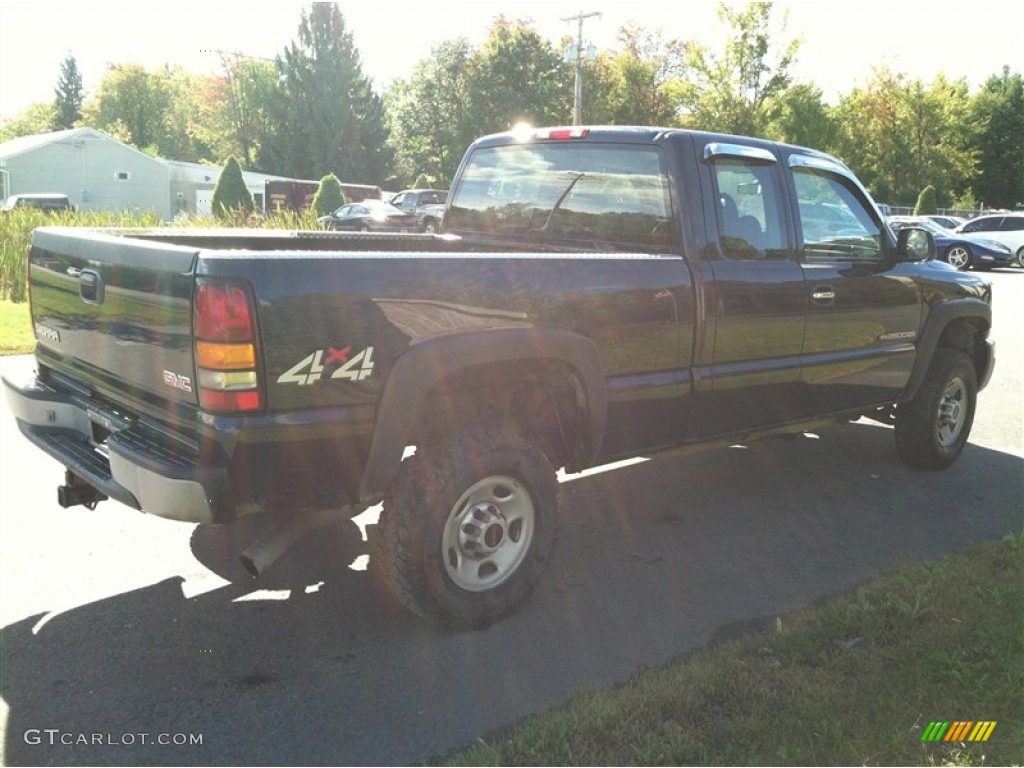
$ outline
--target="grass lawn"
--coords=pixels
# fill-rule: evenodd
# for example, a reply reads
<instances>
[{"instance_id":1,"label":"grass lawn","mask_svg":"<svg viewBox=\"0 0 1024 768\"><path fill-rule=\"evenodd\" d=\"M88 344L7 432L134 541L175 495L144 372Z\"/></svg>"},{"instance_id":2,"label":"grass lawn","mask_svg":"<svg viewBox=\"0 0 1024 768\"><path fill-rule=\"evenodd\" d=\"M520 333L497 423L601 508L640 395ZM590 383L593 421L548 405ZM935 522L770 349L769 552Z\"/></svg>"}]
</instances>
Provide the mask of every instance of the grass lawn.
<instances>
[{"instance_id":1,"label":"grass lawn","mask_svg":"<svg viewBox=\"0 0 1024 768\"><path fill-rule=\"evenodd\" d=\"M442 758L447 765L1024 765L1024 535L1017 534L875 582L850 597L786 618L772 634L757 634L690 653L666 667L645 671L620 687L577 695L563 708L529 718L467 750ZM997 721L987 742L924 742L920 740L932 721Z\"/></svg>"},{"instance_id":2,"label":"grass lawn","mask_svg":"<svg viewBox=\"0 0 1024 768\"><path fill-rule=\"evenodd\" d=\"M4 299L0 299L0 355L28 354L34 350L35 341L31 325L28 302L14 303Z\"/></svg>"}]
</instances>

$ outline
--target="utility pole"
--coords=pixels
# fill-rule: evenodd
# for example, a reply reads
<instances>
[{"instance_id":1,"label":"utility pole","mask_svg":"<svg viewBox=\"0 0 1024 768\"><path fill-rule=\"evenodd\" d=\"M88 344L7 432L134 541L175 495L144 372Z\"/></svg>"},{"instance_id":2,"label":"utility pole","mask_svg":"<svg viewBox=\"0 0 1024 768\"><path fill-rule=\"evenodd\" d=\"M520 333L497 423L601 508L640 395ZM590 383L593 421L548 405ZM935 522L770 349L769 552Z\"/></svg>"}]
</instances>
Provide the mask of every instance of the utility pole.
<instances>
[{"instance_id":1,"label":"utility pole","mask_svg":"<svg viewBox=\"0 0 1024 768\"><path fill-rule=\"evenodd\" d=\"M582 124L582 93L584 52L583 45L583 21L588 18L602 16L600 12L585 13L581 12L576 15L569 17L564 17L560 20L567 22L578 21L578 30L575 59L576 64L575 73L575 85L573 119L573 125L577 126Z\"/></svg>"}]
</instances>

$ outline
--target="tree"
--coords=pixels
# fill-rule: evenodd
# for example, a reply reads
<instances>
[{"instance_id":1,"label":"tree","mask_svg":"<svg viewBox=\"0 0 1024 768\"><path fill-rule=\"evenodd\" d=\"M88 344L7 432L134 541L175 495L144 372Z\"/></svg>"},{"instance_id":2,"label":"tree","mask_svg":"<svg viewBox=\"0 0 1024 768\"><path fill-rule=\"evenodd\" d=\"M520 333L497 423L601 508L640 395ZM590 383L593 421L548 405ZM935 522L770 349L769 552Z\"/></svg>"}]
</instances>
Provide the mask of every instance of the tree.
<instances>
[{"instance_id":1,"label":"tree","mask_svg":"<svg viewBox=\"0 0 1024 768\"><path fill-rule=\"evenodd\" d=\"M530 22L499 17L494 21L487 39L471 58L468 87L470 106L470 123L475 127L477 135L508 130L518 123L524 122L533 125L549 125L571 122L573 76L570 67L555 48L537 33Z\"/></svg>"},{"instance_id":2,"label":"tree","mask_svg":"<svg viewBox=\"0 0 1024 768\"><path fill-rule=\"evenodd\" d=\"M219 79L211 75L191 73L176 67L168 75L169 100L164 115L164 129L155 146L156 152L162 157L179 161L196 162L208 162L219 165L236 152L236 147L230 140L230 132L226 126L226 108L219 96Z\"/></svg>"},{"instance_id":3,"label":"tree","mask_svg":"<svg viewBox=\"0 0 1024 768\"><path fill-rule=\"evenodd\" d=\"M166 143L168 122L167 117L173 98L170 74L166 69L150 71L137 64L113 65L109 66L94 97L83 110L86 123L106 132L142 150L160 155L161 145Z\"/></svg>"},{"instance_id":4,"label":"tree","mask_svg":"<svg viewBox=\"0 0 1024 768\"><path fill-rule=\"evenodd\" d=\"M752 2L737 8L719 5L719 18L732 29L723 53L715 54L705 45L693 42L687 48L688 78L675 83L671 89L684 122L688 127L747 135L762 135L769 123L775 103L791 85L790 70L800 45L799 39L790 40L777 52L772 38L771 19L773 3Z\"/></svg>"},{"instance_id":5,"label":"tree","mask_svg":"<svg viewBox=\"0 0 1024 768\"><path fill-rule=\"evenodd\" d=\"M883 68L875 70L866 88L856 89L842 98L836 112L837 121L842 127L837 139L837 151L861 178L867 180L876 198L905 204L915 199L922 187L929 183L934 186L937 200L948 205L970 185L975 162L973 144L961 126L967 97L966 82L960 81L951 83L940 75L927 87L919 80L908 81L905 75Z\"/></svg>"},{"instance_id":6,"label":"tree","mask_svg":"<svg viewBox=\"0 0 1024 768\"><path fill-rule=\"evenodd\" d=\"M79 71L75 57L70 54L62 61L60 74L55 91L56 120L54 125L55 129L71 129L82 119L83 89L82 77Z\"/></svg>"},{"instance_id":7,"label":"tree","mask_svg":"<svg viewBox=\"0 0 1024 768\"><path fill-rule=\"evenodd\" d=\"M989 207L1013 208L1018 202L1024 202L1024 79L1020 73L1012 73L1005 66L1001 75L990 77L974 101L971 112L980 127L977 139L980 146L979 171L973 187L975 195Z\"/></svg>"},{"instance_id":8,"label":"tree","mask_svg":"<svg viewBox=\"0 0 1024 768\"><path fill-rule=\"evenodd\" d=\"M308 12L303 11L297 40L293 41L277 61L287 109L275 116L279 121L277 130L282 139L269 148L267 158L278 172L306 178L318 177L327 172L361 183L382 183L390 172L391 154L387 142L388 133L381 99L373 92L369 79L363 74L359 55L337 3L314 2Z\"/></svg>"},{"instance_id":9,"label":"tree","mask_svg":"<svg viewBox=\"0 0 1024 768\"><path fill-rule=\"evenodd\" d=\"M57 119L55 103L51 101L31 104L14 117L0 124L0 142L9 140L14 138L52 131Z\"/></svg>"},{"instance_id":10,"label":"tree","mask_svg":"<svg viewBox=\"0 0 1024 768\"><path fill-rule=\"evenodd\" d=\"M936 191L933 185L928 185L920 191L913 213L914 216L923 216L937 213L936 198Z\"/></svg>"},{"instance_id":11,"label":"tree","mask_svg":"<svg viewBox=\"0 0 1024 768\"><path fill-rule=\"evenodd\" d=\"M243 214L247 215L253 213L255 209L253 198L245 183L241 168L237 158L232 156L228 160L219 178L213 194L211 208L214 216L223 219Z\"/></svg>"},{"instance_id":12,"label":"tree","mask_svg":"<svg viewBox=\"0 0 1024 768\"><path fill-rule=\"evenodd\" d=\"M667 126L675 125L677 121L675 104L668 84L682 77L685 71L685 44L675 39L666 40L657 32L652 32L635 25L626 25L619 30L618 38L623 47L620 51L603 53L589 66L584 82L585 121L591 123Z\"/></svg>"},{"instance_id":13,"label":"tree","mask_svg":"<svg viewBox=\"0 0 1024 768\"><path fill-rule=\"evenodd\" d=\"M867 87L854 90L842 98L836 111L837 121L842 128L837 140L839 154L868 185L876 199L892 202L910 201L917 192L911 169L911 138L906 129L902 105L906 77L885 67L874 69Z\"/></svg>"},{"instance_id":14,"label":"tree","mask_svg":"<svg viewBox=\"0 0 1024 768\"><path fill-rule=\"evenodd\" d=\"M245 168L269 168L273 163L275 141L281 125L277 118L288 114L277 66L272 62L248 58L238 54L221 54L225 73L210 91L206 102L208 117L205 124L210 126L211 140L229 147L227 154L238 155Z\"/></svg>"},{"instance_id":15,"label":"tree","mask_svg":"<svg viewBox=\"0 0 1024 768\"><path fill-rule=\"evenodd\" d=\"M929 87L918 80L908 82L904 97L906 131L910 138L910 183L919 188L926 184L932 185L937 196L945 204L951 203L955 195L965 188L974 170L974 148L958 146L957 133L951 126L950 117L960 111L961 105L968 103L966 81L951 83L940 73Z\"/></svg>"},{"instance_id":16,"label":"tree","mask_svg":"<svg viewBox=\"0 0 1024 768\"><path fill-rule=\"evenodd\" d=\"M468 69L473 52L467 40L460 38L436 46L429 57L417 63L408 81L395 81L385 94L385 102L391 128L390 142L395 154L395 170L401 187L415 186L411 180L425 174L444 186L448 186L467 147L478 135L476 127L470 122Z\"/></svg>"},{"instance_id":17,"label":"tree","mask_svg":"<svg viewBox=\"0 0 1024 768\"><path fill-rule=\"evenodd\" d=\"M346 200L340 180L333 174L327 174L321 179L312 203L312 208L317 216L326 216L345 204Z\"/></svg>"},{"instance_id":18,"label":"tree","mask_svg":"<svg viewBox=\"0 0 1024 768\"><path fill-rule=\"evenodd\" d=\"M839 132L839 128L830 108L823 102L821 89L812 84L799 84L790 88L778 97L772 116L765 130L765 136L776 140L818 149L824 151L833 151Z\"/></svg>"}]
</instances>

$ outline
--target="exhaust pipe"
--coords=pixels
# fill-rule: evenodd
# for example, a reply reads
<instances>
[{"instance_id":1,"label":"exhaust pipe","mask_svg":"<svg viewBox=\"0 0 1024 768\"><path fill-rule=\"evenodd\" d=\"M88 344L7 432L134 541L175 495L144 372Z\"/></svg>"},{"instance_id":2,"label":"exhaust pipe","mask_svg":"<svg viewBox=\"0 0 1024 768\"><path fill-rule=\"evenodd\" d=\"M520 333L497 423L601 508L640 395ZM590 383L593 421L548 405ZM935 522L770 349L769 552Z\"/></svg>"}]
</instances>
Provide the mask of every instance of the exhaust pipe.
<instances>
[{"instance_id":1,"label":"exhaust pipe","mask_svg":"<svg viewBox=\"0 0 1024 768\"><path fill-rule=\"evenodd\" d=\"M241 565L255 579L269 568L300 539L313 529L337 520L351 508L346 507L341 509L320 510L311 512L296 513L278 524L247 548L240 556Z\"/></svg>"}]
</instances>

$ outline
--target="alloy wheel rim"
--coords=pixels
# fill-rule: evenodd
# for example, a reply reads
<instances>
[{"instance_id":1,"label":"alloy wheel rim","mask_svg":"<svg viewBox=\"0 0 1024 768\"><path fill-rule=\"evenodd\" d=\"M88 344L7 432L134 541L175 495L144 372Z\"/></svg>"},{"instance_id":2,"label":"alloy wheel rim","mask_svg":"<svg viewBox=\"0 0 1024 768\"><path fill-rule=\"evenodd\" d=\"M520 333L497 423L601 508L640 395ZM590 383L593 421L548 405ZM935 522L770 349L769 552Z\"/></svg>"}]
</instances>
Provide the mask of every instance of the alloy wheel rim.
<instances>
[{"instance_id":1,"label":"alloy wheel rim","mask_svg":"<svg viewBox=\"0 0 1024 768\"><path fill-rule=\"evenodd\" d=\"M948 255L948 261L953 267L962 268L967 265L969 258L965 249L958 247L951 249Z\"/></svg>"}]
</instances>

